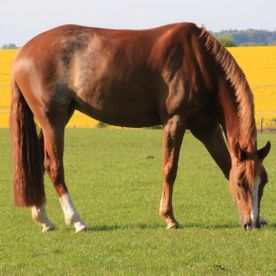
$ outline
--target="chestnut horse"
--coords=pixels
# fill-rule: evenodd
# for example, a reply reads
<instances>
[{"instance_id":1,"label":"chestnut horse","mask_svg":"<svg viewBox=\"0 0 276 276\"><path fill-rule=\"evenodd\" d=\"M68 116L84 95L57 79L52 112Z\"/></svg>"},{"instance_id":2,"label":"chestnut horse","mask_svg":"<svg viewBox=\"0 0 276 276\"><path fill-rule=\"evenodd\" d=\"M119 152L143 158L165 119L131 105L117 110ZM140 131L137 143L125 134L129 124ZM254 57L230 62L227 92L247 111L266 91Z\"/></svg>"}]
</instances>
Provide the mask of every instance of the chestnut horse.
<instances>
[{"instance_id":1,"label":"chestnut horse","mask_svg":"<svg viewBox=\"0 0 276 276\"><path fill-rule=\"evenodd\" d=\"M262 163L270 148L270 142L262 149L257 151L256 130L254 112L253 96L245 76L229 52L204 28L200 28L191 23L178 23L147 30L113 30L72 25L61 26L38 35L21 48L16 57L12 69L12 98L10 122L13 152L13 177L14 205L21 207L32 207L32 217L41 226L43 231L55 229L55 225L48 218L45 206L45 198L43 176L45 170L51 178L64 213L66 224L73 224L77 232L88 229L74 206L64 179L63 157L64 145L64 129L74 110L78 110L96 119L109 124L127 127L144 127L163 124L163 187L160 205L160 214L164 219L168 228L177 228L179 225L173 214L172 199L173 187L176 176L180 148L185 130L189 129L195 137L203 143L229 181L231 193L236 201L242 226L247 230L259 226L265 222L259 215L263 188L267 181L267 175ZM37 136L33 115L41 126L41 135ZM228 148L224 140L223 132L228 144Z\"/></svg>"}]
</instances>

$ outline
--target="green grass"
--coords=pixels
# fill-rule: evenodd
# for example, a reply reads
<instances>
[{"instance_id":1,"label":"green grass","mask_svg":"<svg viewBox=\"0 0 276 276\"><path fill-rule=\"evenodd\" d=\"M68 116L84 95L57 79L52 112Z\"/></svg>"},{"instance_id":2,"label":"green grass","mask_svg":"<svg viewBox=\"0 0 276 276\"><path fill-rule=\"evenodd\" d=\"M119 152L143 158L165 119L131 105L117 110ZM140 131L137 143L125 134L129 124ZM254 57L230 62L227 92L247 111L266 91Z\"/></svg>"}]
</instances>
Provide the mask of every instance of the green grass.
<instances>
[{"instance_id":1,"label":"green grass","mask_svg":"<svg viewBox=\"0 0 276 276\"><path fill-rule=\"evenodd\" d=\"M226 274L239 275L276 274L276 202L275 171L276 135L259 135L259 145L263 146L268 139L272 142L272 151L265 161L270 181L265 190L262 206L262 214L267 220L269 224L260 230L244 232L239 225L236 207L229 194L227 182L202 145L187 133L183 142L178 174L174 194L174 206L176 216L183 227L178 230L165 230L163 222L158 213L162 179L161 174L161 130L97 129L67 129L65 151L65 172L67 183L76 206L84 221L90 226L91 230L86 233L75 234L72 227L65 226L61 209L51 183L46 176L47 207L50 218L57 224L58 231L42 234L39 227L31 220L30 210L12 208L11 193L11 157L8 131L0 128L0 197L0 275L7 275L136 275L185 275L194 274L214 275ZM152 155L154 159L147 159L147 155Z\"/></svg>"}]
</instances>

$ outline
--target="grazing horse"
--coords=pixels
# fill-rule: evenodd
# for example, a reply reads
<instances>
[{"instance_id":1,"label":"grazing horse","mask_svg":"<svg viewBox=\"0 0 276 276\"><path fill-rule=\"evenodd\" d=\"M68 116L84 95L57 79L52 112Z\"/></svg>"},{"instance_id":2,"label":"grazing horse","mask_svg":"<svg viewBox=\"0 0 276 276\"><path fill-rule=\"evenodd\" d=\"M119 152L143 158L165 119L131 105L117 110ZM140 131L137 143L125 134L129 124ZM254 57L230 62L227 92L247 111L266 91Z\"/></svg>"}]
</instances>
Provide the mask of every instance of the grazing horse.
<instances>
[{"instance_id":1,"label":"grazing horse","mask_svg":"<svg viewBox=\"0 0 276 276\"><path fill-rule=\"evenodd\" d=\"M254 112L253 96L245 76L229 52L204 28L200 28L191 23L178 23L147 30L113 30L72 25L66 25L45 32L35 37L19 50L12 67L12 97L10 122L13 152L13 197L14 205L20 207L32 207L32 217L41 226L43 231L52 230L56 227L49 219L46 212L43 176L45 170L51 178L64 213L66 224L73 224L77 232L86 230L87 226L81 219L75 207L65 184L63 162L64 140L64 129L74 110L78 110L96 119L109 124L127 127L144 127L163 124L163 187L159 212L164 219L168 228L177 228L179 225L173 214L172 199L173 187L176 176L180 148L185 130L189 129L194 136L202 142L229 181L231 193L236 201L242 226L247 230L259 226L264 222L259 215L263 188L267 181L267 175L262 163L270 148L269 141L262 150L257 150L256 131ZM41 126L41 132L38 137L33 115ZM228 148L224 140L223 132L228 144Z\"/></svg>"}]
</instances>

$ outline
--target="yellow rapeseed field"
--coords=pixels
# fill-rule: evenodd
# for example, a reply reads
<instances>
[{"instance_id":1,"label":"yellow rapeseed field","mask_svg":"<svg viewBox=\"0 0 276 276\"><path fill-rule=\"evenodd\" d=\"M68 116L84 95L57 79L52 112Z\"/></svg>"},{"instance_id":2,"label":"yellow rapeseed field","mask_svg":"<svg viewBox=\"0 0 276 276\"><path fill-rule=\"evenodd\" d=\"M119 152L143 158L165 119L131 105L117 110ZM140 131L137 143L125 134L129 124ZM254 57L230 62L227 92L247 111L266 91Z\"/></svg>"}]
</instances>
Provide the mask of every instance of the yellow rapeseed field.
<instances>
[{"instance_id":1,"label":"yellow rapeseed field","mask_svg":"<svg viewBox=\"0 0 276 276\"><path fill-rule=\"evenodd\" d=\"M252 89L254 95L255 103L256 120L258 125L261 118L270 119L276 118L276 46L268 46L264 47L236 47L228 49L235 58L245 73ZM0 50L0 127L8 127L8 123L10 99L10 71L12 60L16 54L16 50ZM98 122L78 112L75 112L68 125L71 127L93 127L97 126Z\"/></svg>"}]
</instances>

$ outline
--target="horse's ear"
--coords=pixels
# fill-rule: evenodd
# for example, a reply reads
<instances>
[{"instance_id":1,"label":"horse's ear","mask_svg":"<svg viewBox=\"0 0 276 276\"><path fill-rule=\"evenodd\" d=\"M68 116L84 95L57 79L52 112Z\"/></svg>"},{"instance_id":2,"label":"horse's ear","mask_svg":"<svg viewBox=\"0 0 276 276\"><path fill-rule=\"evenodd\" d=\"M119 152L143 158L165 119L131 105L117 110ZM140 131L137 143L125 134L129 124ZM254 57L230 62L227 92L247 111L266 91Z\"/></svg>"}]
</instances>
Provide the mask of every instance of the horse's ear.
<instances>
[{"instance_id":1,"label":"horse's ear","mask_svg":"<svg viewBox=\"0 0 276 276\"><path fill-rule=\"evenodd\" d=\"M270 150L271 146L271 145L270 141L268 141L265 146L261 149L258 150L258 158L261 160L263 160L268 154Z\"/></svg>"},{"instance_id":2,"label":"horse's ear","mask_svg":"<svg viewBox=\"0 0 276 276\"><path fill-rule=\"evenodd\" d=\"M243 161L247 159L248 159L248 155L246 151L242 150L238 142L237 142L234 147L233 150L236 157L239 161Z\"/></svg>"}]
</instances>

